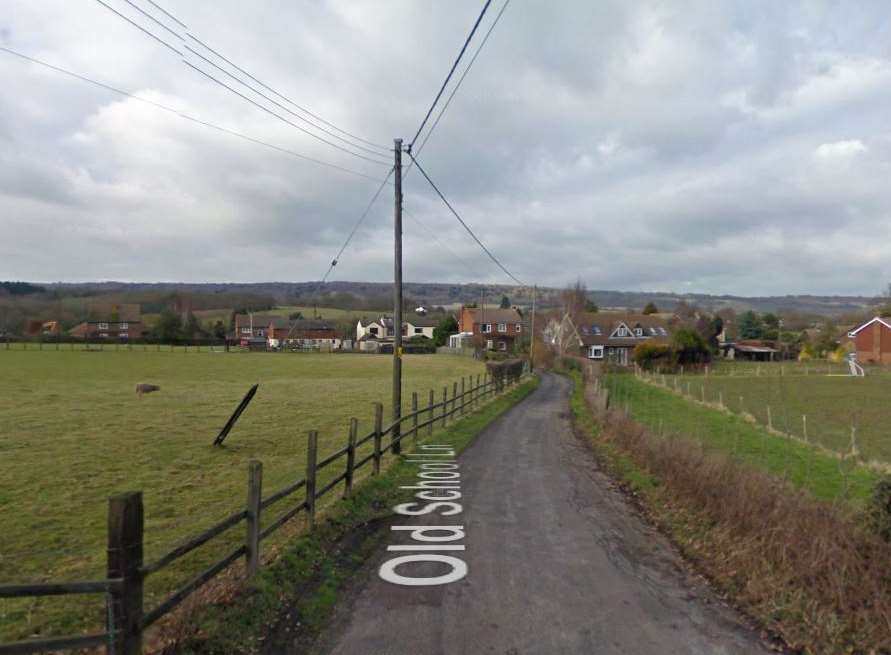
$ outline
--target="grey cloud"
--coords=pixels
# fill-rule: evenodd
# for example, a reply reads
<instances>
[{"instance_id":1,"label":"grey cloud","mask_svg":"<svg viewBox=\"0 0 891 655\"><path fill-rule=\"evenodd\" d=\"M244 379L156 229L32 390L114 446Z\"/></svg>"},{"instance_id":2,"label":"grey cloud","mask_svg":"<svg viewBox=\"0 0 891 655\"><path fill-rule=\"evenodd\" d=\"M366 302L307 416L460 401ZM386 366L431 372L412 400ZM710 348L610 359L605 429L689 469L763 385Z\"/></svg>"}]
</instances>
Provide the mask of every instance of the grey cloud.
<instances>
[{"instance_id":1,"label":"grey cloud","mask_svg":"<svg viewBox=\"0 0 891 655\"><path fill-rule=\"evenodd\" d=\"M891 119L886 110L891 84L891 49L884 3L696 1L687 3L567 2L552 4L514 0L427 146L420 160L475 231L521 279L558 285L581 276L589 287L745 293L875 292L891 273L888 173L891 162ZM297 280L321 277L377 185L242 141L0 54L0 224L0 279ZM211 13L186 0L167 0L168 6L198 34L269 84L336 124L381 144L413 135L480 7L478 0L444 3L264 2L220 1ZM261 139L376 177L387 169L355 159L305 136L212 84L98 5L12 0L0 23L0 43ZM414 171L407 179L406 272L414 280L506 282ZM392 198L388 187L340 262L335 278L385 281L391 278ZM820 145L858 141L865 149L850 154Z\"/></svg>"}]
</instances>

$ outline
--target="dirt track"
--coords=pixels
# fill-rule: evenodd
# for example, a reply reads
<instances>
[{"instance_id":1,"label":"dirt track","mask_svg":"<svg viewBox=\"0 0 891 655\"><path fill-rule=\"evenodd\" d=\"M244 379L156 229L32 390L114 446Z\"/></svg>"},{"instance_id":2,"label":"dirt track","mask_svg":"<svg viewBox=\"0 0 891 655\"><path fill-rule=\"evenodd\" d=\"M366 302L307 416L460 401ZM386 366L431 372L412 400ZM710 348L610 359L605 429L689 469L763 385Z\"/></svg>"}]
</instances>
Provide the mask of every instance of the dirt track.
<instances>
[{"instance_id":1,"label":"dirt track","mask_svg":"<svg viewBox=\"0 0 891 655\"><path fill-rule=\"evenodd\" d=\"M554 375L544 375L539 389L489 427L459 459L463 513L446 519L436 514L394 517L392 525L463 524L466 550L457 554L468 564L467 576L456 582L435 586L402 586L383 581L377 573L382 562L393 557L383 546L346 593L332 621L315 646L318 652L342 655L527 654L586 653L731 654L768 652L754 631L742 625L736 616L685 570L680 559L666 540L642 521L596 464L587 448L573 434L566 414L570 381ZM402 570L411 575L442 575L443 564L413 564ZM388 544L411 544L408 532L393 531Z\"/></svg>"}]
</instances>

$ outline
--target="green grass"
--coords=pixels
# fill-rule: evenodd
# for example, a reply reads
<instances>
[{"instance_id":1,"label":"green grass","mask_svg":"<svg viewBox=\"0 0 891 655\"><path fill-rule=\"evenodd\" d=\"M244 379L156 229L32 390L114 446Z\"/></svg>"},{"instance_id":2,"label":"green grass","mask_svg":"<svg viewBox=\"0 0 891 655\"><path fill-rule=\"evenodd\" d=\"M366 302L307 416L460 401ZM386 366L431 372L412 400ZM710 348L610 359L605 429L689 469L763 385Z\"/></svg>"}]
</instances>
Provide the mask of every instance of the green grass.
<instances>
[{"instance_id":1,"label":"green grass","mask_svg":"<svg viewBox=\"0 0 891 655\"><path fill-rule=\"evenodd\" d=\"M844 461L798 441L774 434L738 416L692 402L670 391L639 380L627 373L607 375L605 383L611 394L611 405L628 408L632 418L654 430L660 430L670 438L684 438L699 440L705 449L729 453L741 460L778 476L785 477L793 483L809 490L819 498L829 500L839 499L860 506L868 500L881 475L850 460Z\"/></svg>"},{"instance_id":2,"label":"green grass","mask_svg":"<svg viewBox=\"0 0 891 655\"><path fill-rule=\"evenodd\" d=\"M868 368L866 377L858 378L847 376L847 365L816 363L744 363L725 364L717 369L720 374L678 376L678 388L686 394L688 382L692 396L700 400L704 389L706 401L717 402L721 398L728 409L735 413L745 412L752 415L761 425L767 425L770 406L770 424L775 429L803 439L806 419L807 437L812 442L845 455L851 451L852 425L855 429L856 446L863 460L891 464L891 441L888 430L891 407L888 402L891 391L891 371L878 367ZM674 387L674 376L666 376L667 385Z\"/></svg>"},{"instance_id":3,"label":"green grass","mask_svg":"<svg viewBox=\"0 0 891 655\"><path fill-rule=\"evenodd\" d=\"M116 492L143 490L146 516L145 559L150 562L178 543L244 506L248 460L262 460L266 495L304 475L307 430L319 430L319 457L345 446L349 417L360 419L360 436L370 432L374 402L390 403L391 357L370 355L288 355L268 353L100 352L0 351L0 517L0 583L100 578L104 576L107 498ZM0 602L0 640L36 633L64 634L101 621L102 598L72 597ZM439 400L443 386L462 376L482 374L482 365L470 358L426 355L404 358L404 407L416 390L425 405L428 389L435 389ZM242 534L237 529L149 580L147 607L152 607L166 592L224 553ZM261 389L221 449L210 444L250 385L259 381ZM133 389L139 382L158 383L162 390L139 399ZM324 472L332 477L338 473L336 464Z\"/></svg>"},{"instance_id":4,"label":"green grass","mask_svg":"<svg viewBox=\"0 0 891 655\"><path fill-rule=\"evenodd\" d=\"M208 606L190 621L191 635L186 635L176 652L183 653L253 653L260 639L276 621L285 607L297 607L287 636L289 648L294 648L293 639L299 638L297 650L323 626L338 600L343 583L356 572L388 533L382 520L390 516L392 506L411 498L412 491L399 488L416 480L417 465L405 462L400 458L380 476L368 479L359 486L351 498L336 505L314 531L299 537L285 547L277 561L264 569L249 589L228 603ZM481 410L458 421L433 439L434 443L452 445L460 453L475 437L498 417L533 391L538 386L538 378L533 378L484 406Z\"/></svg>"}]
</instances>

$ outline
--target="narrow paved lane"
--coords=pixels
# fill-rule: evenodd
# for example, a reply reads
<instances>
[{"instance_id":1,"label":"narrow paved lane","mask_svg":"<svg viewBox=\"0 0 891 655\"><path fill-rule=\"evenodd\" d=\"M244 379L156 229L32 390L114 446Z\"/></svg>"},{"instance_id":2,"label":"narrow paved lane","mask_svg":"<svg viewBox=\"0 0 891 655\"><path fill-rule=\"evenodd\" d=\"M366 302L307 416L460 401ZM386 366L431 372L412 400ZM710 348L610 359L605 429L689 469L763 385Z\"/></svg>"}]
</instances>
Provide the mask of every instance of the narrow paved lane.
<instances>
[{"instance_id":1,"label":"narrow paved lane","mask_svg":"<svg viewBox=\"0 0 891 655\"><path fill-rule=\"evenodd\" d=\"M446 520L438 515L394 517L393 525L430 525L445 523L464 525L466 551L456 553L468 564L467 576L456 582L435 586L400 586L380 579L377 568L394 554L382 551L353 584L318 643L318 652L342 655L537 654L577 653L678 654L766 653L755 632L742 626L732 612L687 575L668 542L643 523L597 467L589 451L573 435L567 417L570 382L546 373L538 390L492 425L459 457L463 512ZM410 544L410 534L405 531L392 531L388 544ZM436 567L429 575L443 574L442 564L408 565Z\"/></svg>"}]
</instances>

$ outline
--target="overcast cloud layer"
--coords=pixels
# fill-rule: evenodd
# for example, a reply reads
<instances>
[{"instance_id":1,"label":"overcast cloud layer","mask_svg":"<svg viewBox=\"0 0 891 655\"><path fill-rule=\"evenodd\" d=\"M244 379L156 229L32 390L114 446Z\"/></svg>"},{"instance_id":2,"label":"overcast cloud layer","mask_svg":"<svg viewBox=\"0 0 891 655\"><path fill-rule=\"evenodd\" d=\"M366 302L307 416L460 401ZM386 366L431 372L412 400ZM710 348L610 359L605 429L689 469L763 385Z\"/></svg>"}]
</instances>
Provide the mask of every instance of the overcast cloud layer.
<instances>
[{"instance_id":1,"label":"overcast cloud layer","mask_svg":"<svg viewBox=\"0 0 891 655\"><path fill-rule=\"evenodd\" d=\"M426 169L477 233L519 278L553 286L580 277L591 288L754 294L817 293L877 293L891 277L891 31L887 2L665 2L513 0L420 158ZM374 181L318 166L179 118L142 102L112 94L0 52L0 280L254 281L319 279L378 186ZM197 36L263 81L334 124L379 144L412 137L483 2L230 0L211 2L159 0ZM215 85L93 0L6 0L0 20L0 44L228 128L381 179L388 170L321 144ZM508 282L448 214L415 171L406 177L406 278L413 281ZM388 188L340 261L334 279L392 280L392 189ZM173 42L178 41L120 0L105 1ZM480 30L486 30L504 0L495 0Z\"/></svg>"}]
</instances>

